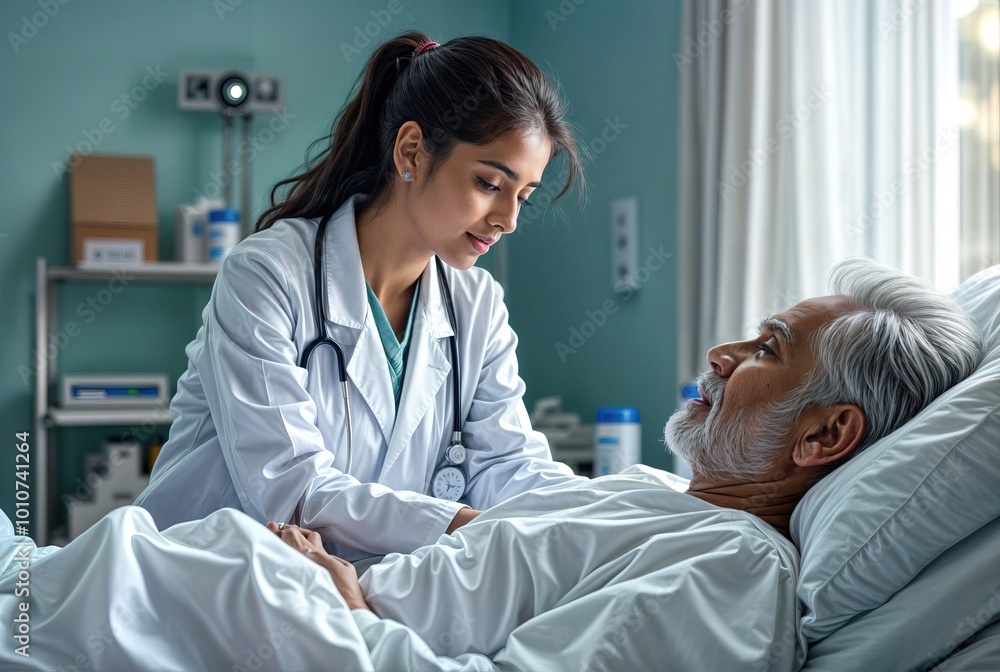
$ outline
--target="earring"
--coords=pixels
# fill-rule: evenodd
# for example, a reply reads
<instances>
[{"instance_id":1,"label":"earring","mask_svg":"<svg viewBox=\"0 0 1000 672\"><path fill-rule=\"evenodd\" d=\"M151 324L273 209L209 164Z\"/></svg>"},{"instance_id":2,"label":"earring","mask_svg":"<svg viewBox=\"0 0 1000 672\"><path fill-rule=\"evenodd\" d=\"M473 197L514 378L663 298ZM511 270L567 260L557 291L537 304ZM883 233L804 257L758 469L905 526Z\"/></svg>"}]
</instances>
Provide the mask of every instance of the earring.
<instances>
[{"instance_id":1,"label":"earring","mask_svg":"<svg viewBox=\"0 0 1000 672\"><path fill-rule=\"evenodd\" d=\"M401 175L403 180L409 182L412 178L412 173L409 171L404 171Z\"/></svg>"}]
</instances>

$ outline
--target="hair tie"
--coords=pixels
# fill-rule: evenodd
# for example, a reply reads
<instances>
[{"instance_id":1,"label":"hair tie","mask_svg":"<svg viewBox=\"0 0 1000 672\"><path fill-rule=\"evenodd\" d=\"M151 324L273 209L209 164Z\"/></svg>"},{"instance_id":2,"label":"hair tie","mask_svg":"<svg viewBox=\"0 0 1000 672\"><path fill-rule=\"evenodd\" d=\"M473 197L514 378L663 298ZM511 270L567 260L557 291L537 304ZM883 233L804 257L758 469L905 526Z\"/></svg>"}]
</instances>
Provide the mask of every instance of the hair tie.
<instances>
[{"instance_id":1,"label":"hair tie","mask_svg":"<svg viewBox=\"0 0 1000 672\"><path fill-rule=\"evenodd\" d=\"M426 41L418 47L415 52L414 57L418 56L425 52L438 47L439 43L432 41Z\"/></svg>"}]
</instances>

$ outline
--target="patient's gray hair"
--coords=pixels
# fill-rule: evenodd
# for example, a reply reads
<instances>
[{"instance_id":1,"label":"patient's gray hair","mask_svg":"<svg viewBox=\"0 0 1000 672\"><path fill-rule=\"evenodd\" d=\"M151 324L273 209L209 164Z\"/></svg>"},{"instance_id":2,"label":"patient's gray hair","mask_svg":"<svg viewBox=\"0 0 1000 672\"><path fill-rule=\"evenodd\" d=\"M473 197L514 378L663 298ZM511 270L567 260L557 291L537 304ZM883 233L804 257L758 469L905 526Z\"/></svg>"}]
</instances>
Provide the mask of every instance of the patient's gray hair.
<instances>
[{"instance_id":1,"label":"patient's gray hair","mask_svg":"<svg viewBox=\"0 0 1000 672\"><path fill-rule=\"evenodd\" d=\"M866 259L850 259L836 265L831 272L830 285L833 293L849 297L856 309L841 316L813 334L811 343L815 360L814 368L807 382L795 390L781 407L795 417L808 407L849 403L858 405L866 415L866 429L855 455L904 424L942 393L972 373L985 354L982 335L971 319L955 301L921 281Z\"/></svg>"},{"instance_id":2,"label":"patient's gray hair","mask_svg":"<svg viewBox=\"0 0 1000 672\"><path fill-rule=\"evenodd\" d=\"M858 447L846 458L815 470L814 482L908 421L940 394L973 372L983 357L983 337L968 315L953 300L919 280L864 259L851 259L837 265L830 274L831 291L846 297L854 306L810 335L809 344L814 355L813 367L806 381L781 400L767 405L747 408L734 417L720 423L717 404L711 408L703 426L699 424L692 413L680 408L665 426L665 439L672 450L688 461L695 472L710 477L752 478L765 472L787 447L789 431L808 408L855 404L863 410L867 425ZM711 400L721 400L727 382L710 369L699 376L699 384Z\"/></svg>"}]
</instances>

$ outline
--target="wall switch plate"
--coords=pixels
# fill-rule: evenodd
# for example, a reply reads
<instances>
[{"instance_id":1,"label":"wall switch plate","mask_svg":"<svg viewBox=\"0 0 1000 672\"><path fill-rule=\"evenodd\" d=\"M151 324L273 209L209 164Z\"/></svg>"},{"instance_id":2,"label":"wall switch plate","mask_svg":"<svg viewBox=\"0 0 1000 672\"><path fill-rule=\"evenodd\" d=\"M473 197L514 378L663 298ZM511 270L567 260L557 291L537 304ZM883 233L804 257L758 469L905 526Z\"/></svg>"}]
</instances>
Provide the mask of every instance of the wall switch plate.
<instances>
[{"instance_id":1,"label":"wall switch plate","mask_svg":"<svg viewBox=\"0 0 1000 672\"><path fill-rule=\"evenodd\" d=\"M611 205L612 285L615 291L619 293L634 291L639 287L636 277L638 266L638 198L633 196L614 199Z\"/></svg>"}]
</instances>

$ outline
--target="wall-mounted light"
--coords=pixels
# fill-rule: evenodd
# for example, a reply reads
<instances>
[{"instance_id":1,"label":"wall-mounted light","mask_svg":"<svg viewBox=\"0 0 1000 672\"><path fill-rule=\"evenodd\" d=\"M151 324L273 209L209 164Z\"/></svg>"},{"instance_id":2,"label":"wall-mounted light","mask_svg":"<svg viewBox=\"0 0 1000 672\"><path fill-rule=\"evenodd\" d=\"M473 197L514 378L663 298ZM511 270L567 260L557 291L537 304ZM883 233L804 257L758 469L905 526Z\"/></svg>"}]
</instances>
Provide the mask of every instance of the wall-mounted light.
<instances>
[{"instance_id":1,"label":"wall-mounted light","mask_svg":"<svg viewBox=\"0 0 1000 672\"><path fill-rule=\"evenodd\" d=\"M250 126L254 112L281 112L284 107L284 83L279 75L248 73L235 70L214 71L194 70L182 70L179 75L178 96L178 106L180 110L213 112L221 114L224 124L223 174L231 170L233 150L233 117L241 117L243 121L244 146L250 147ZM241 202L240 212L244 235L250 231L250 170L247 160L247 152L240 152ZM233 185L236 180L231 177L224 182L224 196L227 206L233 207Z\"/></svg>"},{"instance_id":2,"label":"wall-mounted light","mask_svg":"<svg viewBox=\"0 0 1000 672\"><path fill-rule=\"evenodd\" d=\"M231 73L220 78L219 92L219 96L223 104L228 107L237 108L247 103L249 99L250 87L245 77L237 73Z\"/></svg>"},{"instance_id":3,"label":"wall-mounted light","mask_svg":"<svg viewBox=\"0 0 1000 672\"><path fill-rule=\"evenodd\" d=\"M241 113L263 112L267 111L278 112L284 108L284 81L279 75L243 72L236 70L210 71L201 70L183 70L179 72L178 106L181 110L222 112L227 109Z\"/></svg>"}]
</instances>

